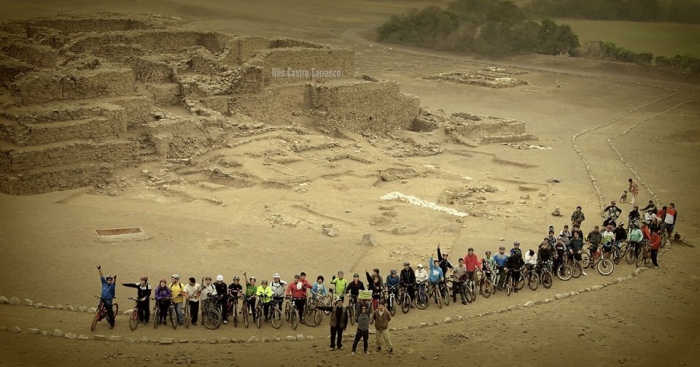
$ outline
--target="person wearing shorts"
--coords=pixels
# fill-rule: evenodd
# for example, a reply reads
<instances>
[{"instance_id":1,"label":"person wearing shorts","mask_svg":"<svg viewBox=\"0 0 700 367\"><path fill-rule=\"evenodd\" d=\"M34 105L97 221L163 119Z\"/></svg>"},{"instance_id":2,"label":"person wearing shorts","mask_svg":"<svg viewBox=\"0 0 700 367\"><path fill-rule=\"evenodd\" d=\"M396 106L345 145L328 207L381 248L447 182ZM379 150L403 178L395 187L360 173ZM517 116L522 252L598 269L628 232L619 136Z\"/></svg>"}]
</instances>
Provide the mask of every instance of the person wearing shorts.
<instances>
[{"instance_id":1,"label":"person wearing shorts","mask_svg":"<svg viewBox=\"0 0 700 367\"><path fill-rule=\"evenodd\" d=\"M583 245L583 241L578 232L574 232L573 235L574 236L571 240L569 244L569 250L573 257L575 261L579 263L583 270L583 263L581 253ZM587 276L586 272L582 270L582 275Z\"/></svg>"}]
</instances>

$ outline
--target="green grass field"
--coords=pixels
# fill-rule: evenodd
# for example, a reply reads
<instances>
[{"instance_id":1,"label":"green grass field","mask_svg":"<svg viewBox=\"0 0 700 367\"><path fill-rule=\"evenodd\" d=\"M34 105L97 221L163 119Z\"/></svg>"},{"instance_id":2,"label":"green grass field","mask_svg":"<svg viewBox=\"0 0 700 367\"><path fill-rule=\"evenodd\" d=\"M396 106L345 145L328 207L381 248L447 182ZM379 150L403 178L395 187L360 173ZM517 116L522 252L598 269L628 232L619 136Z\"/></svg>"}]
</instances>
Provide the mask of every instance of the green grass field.
<instances>
[{"instance_id":1,"label":"green grass field","mask_svg":"<svg viewBox=\"0 0 700 367\"><path fill-rule=\"evenodd\" d=\"M696 25L665 23L655 23L620 21L569 20L565 19L557 19L556 22L570 25L572 29L578 36L582 45L589 41L607 41L612 42L619 46L635 52L651 52L655 56L670 56L688 54L700 58L700 25Z\"/></svg>"}]
</instances>

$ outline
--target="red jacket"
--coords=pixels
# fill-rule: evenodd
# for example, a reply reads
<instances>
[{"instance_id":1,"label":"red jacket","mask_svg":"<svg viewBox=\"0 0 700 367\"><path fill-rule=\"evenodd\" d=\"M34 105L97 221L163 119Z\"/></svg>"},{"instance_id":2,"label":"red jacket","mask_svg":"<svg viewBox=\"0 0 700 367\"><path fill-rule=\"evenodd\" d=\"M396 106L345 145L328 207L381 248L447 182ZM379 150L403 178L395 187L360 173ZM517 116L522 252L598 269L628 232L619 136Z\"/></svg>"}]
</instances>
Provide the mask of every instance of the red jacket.
<instances>
[{"instance_id":1,"label":"red jacket","mask_svg":"<svg viewBox=\"0 0 700 367\"><path fill-rule=\"evenodd\" d=\"M307 295L307 291L309 288L308 284L309 285L307 281L304 281L303 284L301 291L297 289L297 283L291 282L288 287L286 294L290 294L294 298L305 298Z\"/></svg>"},{"instance_id":2,"label":"red jacket","mask_svg":"<svg viewBox=\"0 0 700 367\"><path fill-rule=\"evenodd\" d=\"M470 256L467 254L464 258L464 262L467 269L467 272L474 272L479 268L480 264L478 257L474 254Z\"/></svg>"},{"instance_id":3,"label":"red jacket","mask_svg":"<svg viewBox=\"0 0 700 367\"><path fill-rule=\"evenodd\" d=\"M651 234L651 238L650 243L652 249L654 250L658 250L660 249L661 241L661 236L655 232Z\"/></svg>"},{"instance_id":4,"label":"red jacket","mask_svg":"<svg viewBox=\"0 0 700 367\"><path fill-rule=\"evenodd\" d=\"M642 228L643 238L649 240L651 239L651 232L648 226L643 226Z\"/></svg>"}]
</instances>

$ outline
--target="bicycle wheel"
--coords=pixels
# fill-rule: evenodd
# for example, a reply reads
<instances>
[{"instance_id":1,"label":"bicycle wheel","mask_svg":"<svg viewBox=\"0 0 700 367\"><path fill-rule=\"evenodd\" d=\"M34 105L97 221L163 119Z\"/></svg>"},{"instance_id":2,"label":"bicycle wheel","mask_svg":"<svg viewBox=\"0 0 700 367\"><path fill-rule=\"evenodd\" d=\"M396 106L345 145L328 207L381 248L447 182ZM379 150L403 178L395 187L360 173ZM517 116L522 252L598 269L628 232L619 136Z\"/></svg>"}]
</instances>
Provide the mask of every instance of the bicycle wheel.
<instances>
[{"instance_id":1,"label":"bicycle wheel","mask_svg":"<svg viewBox=\"0 0 700 367\"><path fill-rule=\"evenodd\" d=\"M512 288L513 288L511 283L512 283L511 279L509 279L507 280L506 289L507 295L510 296L511 294Z\"/></svg>"},{"instance_id":2,"label":"bicycle wheel","mask_svg":"<svg viewBox=\"0 0 700 367\"><path fill-rule=\"evenodd\" d=\"M177 313L175 308L173 307L171 307L168 312L168 316L173 329L177 329L178 324L177 317Z\"/></svg>"},{"instance_id":3,"label":"bicycle wheel","mask_svg":"<svg viewBox=\"0 0 700 367\"><path fill-rule=\"evenodd\" d=\"M586 268L590 266L590 255L586 252L582 252L581 254L583 267Z\"/></svg>"},{"instance_id":4,"label":"bicycle wheel","mask_svg":"<svg viewBox=\"0 0 700 367\"><path fill-rule=\"evenodd\" d=\"M614 264L619 264L622 255L621 254L619 249L614 244L612 251L612 256Z\"/></svg>"},{"instance_id":5,"label":"bicycle wheel","mask_svg":"<svg viewBox=\"0 0 700 367\"><path fill-rule=\"evenodd\" d=\"M541 279L542 283L544 287L548 289L552 286L553 282L552 275L549 271L546 271L542 274Z\"/></svg>"},{"instance_id":6,"label":"bicycle wheel","mask_svg":"<svg viewBox=\"0 0 700 367\"><path fill-rule=\"evenodd\" d=\"M247 304L244 304L242 311L242 316L244 325L247 329L249 326L249 312Z\"/></svg>"},{"instance_id":7,"label":"bicycle wheel","mask_svg":"<svg viewBox=\"0 0 700 367\"><path fill-rule=\"evenodd\" d=\"M298 310L294 309L291 312L290 318L291 326L293 330L296 330L297 326L298 326L299 314Z\"/></svg>"},{"instance_id":8,"label":"bicycle wheel","mask_svg":"<svg viewBox=\"0 0 700 367\"><path fill-rule=\"evenodd\" d=\"M518 282L515 284L515 288L518 290L522 290L524 287L525 282L524 281L524 277L521 275L519 278Z\"/></svg>"},{"instance_id":9,"label":"bicycle wheel","mask_svg":"<svg viewBox=\"0 0 700 367\"><path fill-rule=\"evenodd\" d=\"M351 325L354 325L356 317L355 316L356 311L355 306L356 305L352 304L348 307L347 313L348 311L348 318Z\"/></svg>"},{"instance_id":10,"label":"bicycle wheel","mask_svg":"<svg viewBox=\"0 0 700 367\"><path fill-rule=\"evenodd\" d=\"M493 292L494 288L492 282L487 278L486 278L483 283L482 290L482 296L485 298L489 298Z\"/></svg>"},{"instance_id":11,"label":"bicycle wheel","mask_svg":"<svg viewBox=\"0 0 700 367\"><path fill-rule=\"evenodd\" d=\"M567 264L572 270L572 277L575 278L579 278L582 274L583 270L580 265L579 263L575 262L572 264Z\"/></svg>"},{"instance_id":12,"label":"bicycle wheel","mask_svg":"<svg viewBox=\"0 0 700 367\"><path fill-rule=\"evenodd\" d=\"M153 325L154 329L156 329L158 326L160 322L160 308L156 306L155 308L154 306L153 319L154 320Z\"/></svg>"},{"instance_id":13,"label":"bicycle wheel","mask_svg":"<svg viewBox=\"0 0 700 367\"><path fill-rule=\"evenodd\" d=\"M558 267L556 271L557 277L563 281L567 281L571 279L573 275L573 271L570 265L567 264L563 264Z\"/></svg>"},{"instance_id":14,"label":"bicycle wheel","mask_svg":"<svg viewBox=\"0 0 700 367\"><path fill-rule=\"evenodd\" d=\"M395 316L396 310L396 299L394 295L392 294L389 298L389 302L390 306L389 310L391 315L394 316Z\"/></svg>"},{"instance_id":15,"label":"bicycle wheel","mask_svg":"<svg viewBox=\"0 0 700 367\"><path fill-rule=\"evenodd\" d=\"M307 325L309 324L308 320L312 320L313 323L308 326L314 327L318 325L322 322L323 318L323 312L318 310L314 310L314 311L311 316L312 317L307 318Z\"/></svg>"},{"instance_id":16,"label":"bicycle wheel","mask_svg":"<svg viewBox=\"0 0 700 367\"><path fill-rule=\"evenodd\" d=\"M275 307L272 313L272 318L271 322L272 326L276 329L280 328L282 324L282 315L280 310L276 307Z\"/></svg>"},{"instance_id":17,"label":"bicycle wheel","mask_svg":"<svg viewBox=\"0 0 700 367\"><path fill-rule=\"evenodd\" d=\"M433 292L434 292L434 297L439 309L443 308L442 307L442 297L438 288L435 288Z\"/></svg>"},{"instance_id":18,"label":"bicycle wheel","mask_svg":"<svg viewBox=\"0 0 700 367\"><path fill-rule=\"evenodd\" d=\"M139 320L138 319L138 309L134 309L131 314L129 320L129 326L132 331L137 329L138 324Z\"/></svg>"},{"instance_id":19,"label":"bicycle wheel","mask_svg":"<svg viewBox=\"0 0 700 367\"><path fill-rule=\"evenodd\" d=\"M233 303L232 307L232 311L230 315L232 317L233 321L234 327L237 327L239 322L238 315L237 305Z\"/></svg>"},{"instance_id":20,"label":"bicycle wheel","mask_svg":"<svg viewBox=\"0 0 700 367\"><path fill-rule=\"evenodd\" d=\"M602 275L606 276L610 275L613 272L614 268L614 263L611 261L607 259L602 259L602 260L598 262L597 267L598 272Z\"/></svg>"},{"instance_id":21,"label":"bicycle wheel","mask_svg":"<svg viewBox=\"0 0 700 367\"><path fill-rule=\"evenodd\" d=\"M668 239L668 234L667 230L665 226L662 227L661 239L661 243L660 248L664 248Z\"/></svg>"},{"instance_id":22,"label":"bicycle wheel","mask_svg":"<svg viewBox=\"0 0 700 367\"><path fill-rule=\"evenodd\" d=\"M263 313L262 307L256 307L255 314L255 321L257 328L261 328L262 325Z\"/></svg>"},{"instance_id":23,"label":"bicycle wheel","mask_svg":"<svg viewBox=\"0 0 700 367\"><path fill-rule=\"evenodd\" d=\"M468 303L471 303L475 301L476 294L475 293L470 287L467 283L464 283L461 290L461 295L464 295L465 298Z\"/></svg>"},{"instance_id":24,"label":"bicycle wheel","mask_svg":"<svg viewBox=\"0 0 700 367\"><path fill-rule=\"evenodd\" d=\"M626 254L625 255L625 261L630 265L635 264L636 260L635 247L636 246L630 245L627 250Z\"/></svg>"},{"instance_id":25,"label":"bicycle wheel","mask_svg":"<svg viewBox=\"0 0 700 367\"><path fill-rule=\"evenodd\" d=\"M185 328L189 328L190 323L191 319L189 305L187 305L185 306L184 317L184 324Z\"/></svg>"},{"instance_id":26,"label":"bicycle wheel","mask_svg":"<svg viewBox=\"0 0 700 367\"><path fill-rule=\"evenodd\" d=\"M93 318L93 320L91 326L91 331L94 331L96 328L96 326L100 319L100 315L102 311L102 307L98 307Z\"/></svg>"},{"instance_id":27,"label":"bicycle wheel","mask_svg":"<svg viewBox=\"0 0 700 367\"><path fill-rule=\"evenodd\" d=\"M442 297L441 297L444 302L445 306L449 306L450 302L450 298L451 298L446 288L446 286L443 290L442 295Z\"/></svg>"},{"instance_id":28,"label":"bicycle wheel","mask_svg":"<svg viewBox=\"0 0 700 367\"><path fill-rule=\"evenodd\" d=\"M416 307L419 309L423 310L427 308L429 304L428 297L427 293L422 290L418 292L416 300Z\"/></svg>"},{"instance_id":29,"label":"bicycle wheel","mask_svg":"<svg viewBox=\"0 0 700 367\"><path fill-rule=\"evenodd\" d=\"M214 309L208 309L203 315L203 323L207 329L212 330L219 328L221 324L221 318L222 318L221 314L218 310Z\"/></svg>"},{"instance_id":30,"label":"bicycle wheel","mask_svg":"<svg viewBox=\"0 0 700 367\"><path fill-rule=\"evenodd\" d=\"M410 310L411 302L410 297L408 294L404 294L402 298L401 307L403 313L405 314L409 312Z\"/></svg>"},{"instance_id":31,"label":"bicycle wheel","mask_svg":"<svg viewBox=\"0 0 700 367\"><path fill-rule=\"evenodd\" d=\"M534 291L538 289L539 285L539 280L534 272L535 271L528 273L528 285L530 289Z\"/></svg>"},{"instance_id":32,"label":"bicycle wheel","mask_svg":"<svg viewBox=\"0 0 700 367\"><path fill-rule=\"evenodd\" d=\"M113 303L112 305L112 309L115 320L118 314L119 308L119 307L117 303Z\"/></svg>"}]
</instances>

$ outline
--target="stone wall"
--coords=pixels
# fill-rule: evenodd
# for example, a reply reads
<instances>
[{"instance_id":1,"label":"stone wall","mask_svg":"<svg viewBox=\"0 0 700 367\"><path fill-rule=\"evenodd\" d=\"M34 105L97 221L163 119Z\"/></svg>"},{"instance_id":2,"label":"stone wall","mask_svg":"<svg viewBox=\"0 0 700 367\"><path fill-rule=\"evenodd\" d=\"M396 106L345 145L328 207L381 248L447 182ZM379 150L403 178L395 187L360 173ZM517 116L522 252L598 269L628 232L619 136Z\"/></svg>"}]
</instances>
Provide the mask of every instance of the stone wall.
<instances>
[{"instance_id":1,"label":"stone wall","mask_svg":"<svg viewBox=\"0 0 700 367\"><path fill-rule=\"evenodd\" d=\"M56 54L53 49L47 46L35 45L24 43L12 43L2 47L1 52L9 56L35 66L42 67L51 67L55 66L57 58Z\"/></svg>"},{"instance_id":2,"label":"stone wall","mask_svg":"<svg viewBox=\"0 0 700 367\"><path fill-rule=\"evenodd\" d=\"M27 73L33 71L34 67L30 65L23 62L18 61L11 59L0 59L0 85L5 86L9 88L10 84L15 78L18 75L22 73Z\"/></svg>"},{"instance_id":3,"label":"stone wall","mask_svg":"<svg viewBox=\"0 0 700 367\"><path fill-rule=\"evenodd\" d=\"M134 87L134 72L128 68L121 68L111 67L85 70L73 70L65 72L45 71L29 73L19 78L13 83L12 94L21 98L22 104L35 104L59 100L71 100L118 96L132 94Z\"/></svg>"},{"instance_id":4,"label":"stone wall","mask_svg":"<svg viewBox=\"0 0 700 367\"><path fill-rule=\"evenodd\" d=\"M93 165L88 164L77 167L58 167L54 169L44 170L36 170L20 174L4 173L0 173L0 192L6 193L12 195L31 195L55 191L59 191L73 189L80 187L91 186L102 183L109 179L113 172L112 166L108 164ZM0 168L0 172L8 172L5 170Z\"/></svg>"},{"instance_id":5,"label":"stone wall","mask_svg":"<svg viewBox=\"0 0 700 367\"><path fill-rule=\"evenodd\" d=\"M145 88L151 93L153 97L152 102L157 106L172 106L181 104L181 88L179 84L175 83L167 83L163 84L145 84Z\"/></svg>"},{"instance_id":6,"label":"stone wall","mask_svg":"<svg viewBox=\"0 0 700 367\"><path fill-rule=\"evenodd\" d=\"M110 141L97 143L89 142L72 142L27 148L11 148L7 156L10 162L8 171L15 172L25 171L43 167L50 167L83 162L116 162L123 164L138 161L138 144L130 141ZM6 162L0 166L7 166Z\"/></svg>"},{"instance_id":7,"label":"stone wall","mask_svg":"<svg viewBox=\"0 0 700 367\"><path fill-rule=\"evenodd\" d=\"M462 125L455 127L455 131L465 136L467 136L477 132L490 134L497 133L505 135L508 134L525 134L525 123L521 121L499 120L487 120Z\"/></svg>"},{"instance_id":8,"label":"stone wall","mask_svg":"<svg viewBox=\"0 0 700 367\"><path fill-rule=\"evenodd\" d=\"M255 94L239 95L230 97L229 110L232 115L238 113L250 116L254 119L274 125L279 125L287 123L294 113L300 114L305 110L310 110L310 87L307 83L298 85L281 86L266 88Z\"/></svg>"},{"instance_id":9,"label":"stone wall","mask_svg":"<svg viewBox=\"0 0 700 367\"><path fill-rule=\"evenodd\" d=\"M144 83L168 83L173 81L173 71L171 66L159 56L143 56L141 57L131 57L126 59L126 64L130 66L133 70L137 81Z\"/></svg>"},{"instance_id":10,"label":"stone wall","mask_svg":"<svg viewBox=\"0 0 700 367\"><path fill-rule=\"evenodd\" d=\"M318 125L331 130L337 129L357 132L370 131L384 131L396 129L411 130L419 109L419 98L401 93L397 83L385 81L377 82L357 81L335 84L326 84L316 85L311 92L311 108L325 112L322 119L316 119Z\"/></svg>"},{"instance_id":11,"label":"stone wall","mask_svg":"<svg viewBox=\"0 0 700 367\"><path fill-rule=\"evenodd\" d=\"M125 31L154 28L154 25L140 20L125 18L93 18L87 17L73 18L62 17L58 18L32 19L17 21L12 21L12 23L17 25L29 32L34 28L49 28L57 30L64 34L69 34L83 32L94 32Z\"/></svg>"},{"instance_id":12,"label":"stone wall","mask_svg":"<svg viewBox=\"0 0 700 367\"><path fill-rule=\"evenodd\" d=\"M351 79L355 77L354 56L354 51L348 49L326 48L307 49L303 48L280 48L259 51L256 56L250 60L250 64L262 67L264 85L287 84L294 84L306 81L332 81L340 79ZM325 78L321 73L326 71L333 71L333 75Z\"/></svg>"},{"instance_id":13,"label":"stone wall","mask_svg":"<svg viewBox=\"0 0 700 367\"><path fill-rule=\"evenodd\" d=\"M94 117L85 120L23 125L26 129L20 133L20 129L16 129L11 133L7 135L6 141L19 145L39 145L75 139L101 139L109 137L121 137L127 130L127 121L112 121L103 117Z\"/></svg>"},{"instance_id":14,"label":"stone wall","mask_svg":"<svg viewBox=\"0 0 700 367\"><path fill-rule=\"evenodd\" d=\"M112 32L88 34L78 37L74 40L66 45L65 49L75 53L85 53L106 45L116 44L117 45L139 45L146 50L158 51L162 53L178 53L182 52L187 48L195 46L203 46L211 53L217 55L223 53L233 36L217 32L202 32L179 30L140 30L142 31L122 32Z\"/></svg>"}]
</instances>

